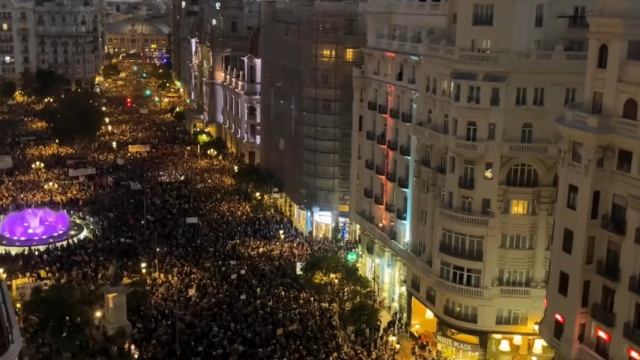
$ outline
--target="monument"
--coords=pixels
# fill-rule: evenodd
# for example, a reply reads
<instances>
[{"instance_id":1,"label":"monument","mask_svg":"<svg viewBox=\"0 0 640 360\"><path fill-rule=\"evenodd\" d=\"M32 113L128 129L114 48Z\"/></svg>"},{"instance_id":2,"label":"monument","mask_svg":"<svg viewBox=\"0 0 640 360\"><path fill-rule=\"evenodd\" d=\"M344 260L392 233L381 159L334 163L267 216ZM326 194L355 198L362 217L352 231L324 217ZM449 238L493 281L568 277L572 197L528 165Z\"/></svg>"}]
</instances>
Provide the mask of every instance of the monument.
<instances>
[{"instance_id":1,"label":"monument","mask_svg":"<svg viewBox=\"0 0 640 360\"><path fill-rule=\"evenodd\" d=\"M104 310L104 316L102 324L108 336L109 335L114 335L121 327L127 334L131 333L132 327L127 318L127 312L126 297L128 290L122 283L122 275L116 262L111 266L110 275L110 281L108 285L103 288L105 309Z\"/></svg>"}]
</instances>

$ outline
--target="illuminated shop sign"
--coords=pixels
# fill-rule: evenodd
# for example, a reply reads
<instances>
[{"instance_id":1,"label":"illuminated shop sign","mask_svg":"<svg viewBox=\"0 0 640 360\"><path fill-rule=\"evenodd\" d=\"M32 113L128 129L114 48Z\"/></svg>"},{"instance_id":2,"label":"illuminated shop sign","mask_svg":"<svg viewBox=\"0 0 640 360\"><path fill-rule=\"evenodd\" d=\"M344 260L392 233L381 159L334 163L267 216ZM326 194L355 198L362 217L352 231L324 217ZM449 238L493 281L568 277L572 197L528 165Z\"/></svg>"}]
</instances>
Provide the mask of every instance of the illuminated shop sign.
<instances>
[{"instance_id":1,"label":"illuminated shop sign","mask_svg":"<svg viewBox=\"0 0 640 360\"><path fill-rule=\"evenodd\" d=\"M436 337L438 342L445 345L456 349L475 352L479 352L479 347L478 345L461 342L449 337L437 333Z\"/></svg>"}]
</instances>

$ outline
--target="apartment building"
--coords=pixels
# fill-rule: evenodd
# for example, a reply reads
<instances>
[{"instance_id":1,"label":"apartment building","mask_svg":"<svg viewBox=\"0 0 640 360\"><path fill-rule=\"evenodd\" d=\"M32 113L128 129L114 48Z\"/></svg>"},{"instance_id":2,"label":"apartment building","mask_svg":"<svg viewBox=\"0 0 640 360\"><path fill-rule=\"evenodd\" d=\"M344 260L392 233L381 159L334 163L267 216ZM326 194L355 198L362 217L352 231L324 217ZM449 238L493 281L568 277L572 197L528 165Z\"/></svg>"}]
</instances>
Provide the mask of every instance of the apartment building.
<instances>
[{"instance_id":1,"label":"apartment building","mask_svg":"<svg viewBox=\"0 0 640 360\"><path fill-rule=\"evenodd\" d=\"M556 120L562 138L557 168L559 177L554 234L551 250L551 264L547 289L547 310L539 330L546 342L555 349L558 359L640 359L640 226L640 161L640 133L638 129L638 104L640 96L640 34L637 30L640 23L640 5L637 1L605 0L586 15L589 26L589 53L583 91L580 99L568 106L565 113Z\"/></svg>"},{"instance_id":2,"label":"apartment building","mask_svg":"<svg viewBox=\"0 0 640 360\"><path fill-rule=\"evenodd\" d=\"M7 1L0 9L0 74L3 78L16 82L20 80L22 72L26 70L35 70L36 66L35 56L36 48L36 39L34 29L33 11L34 5L32 2L13 1Z\"/></svg>"},{"instance_id":3,"label":"apartment building","mask_svg":"<svg viewBox=\"0 0 640 360\"><path fill-rule=\"evenodd\" d=\"M105 25L105 31L104 52L116 55L134 53L143 54L146 56L156 56L168 50L169 46L169 35L171 30L167 24L170 20L168 16L161 16L141 19L127 19L110 23Z\"/></svg>"},{"instance_id":4,"label":"apartment building","mask_svg":"<svg viewBox=\"0 0 640 360\"><path fill-rule=\"evenodd\" d=\"M390 312L397 309L415 337L425 335L437 342L445 357L464 359L492 359L519 356L551 360L555 351L539 336L540 322L545 312L544 299L548 273L556 191L558 142L561 138L554 121L568 104L581 101L584 91L584 72L587 65L586 12L592 9L587 1L520 2L404 1L371 0L366 4L367 42L364 67L354 67L354 106L350 218L352 222L350 234L360 240L362 271L373 280L376 291Z\"/></svg>"},{"instance_id":5,"label":"apartment building","mask_svg":"<svg viewBox=\"0 0 640 360\"><path fill-rule=\"evenodd\" d=\"M270 1L263 4L262 15L261 44L263 64L261 162L274 176L279 188L283 191L281 207L299 229L317 236L331 236L336 224L344 228L348 220L350 185L351 131L353 95L352 84L352 66L362 64L361 47L365 44L364 24L359 1Z\"/></svg>"},{"instance_id":6,"label":"apartment building","mask_svg":"<svg viewBox=\"0 0 640 360\"><path fill-rule=\"evenodd\" d=\"M69 79L69 86L76 87L92 87L101 66L102 56L102 20L100 16L100 3L96 0L66 0L44 1L38 0L34 2L33 13L34 25L28 28L22 27L17 29L19 36L28 33L27 28L35 32L35 44L36 52L34 57L37 67L52 69Z\"/></svg>"}]
</instances>

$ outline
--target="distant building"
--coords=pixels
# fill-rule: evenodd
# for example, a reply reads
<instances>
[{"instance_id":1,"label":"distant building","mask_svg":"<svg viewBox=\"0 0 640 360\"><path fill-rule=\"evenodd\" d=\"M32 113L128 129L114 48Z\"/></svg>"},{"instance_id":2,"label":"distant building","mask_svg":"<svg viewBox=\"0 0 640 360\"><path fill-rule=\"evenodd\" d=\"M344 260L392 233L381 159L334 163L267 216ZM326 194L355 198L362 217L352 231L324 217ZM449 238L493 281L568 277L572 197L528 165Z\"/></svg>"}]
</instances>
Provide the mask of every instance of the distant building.
<instances>
[{"instance_id":1,"label":"distant building","mask_svg":"<svg viewBox=\"0 0 640 360\"><path fill-rule=\"evenodd\" d=\"M169 46L169 41L170 27L158 19L129 19L112 23L106 25L105 34L106 41L105 42L104 52L110 54L133 53L143 53L148 56L154 56L160 51L166 51Z\"/></svg>"}]
</instances>

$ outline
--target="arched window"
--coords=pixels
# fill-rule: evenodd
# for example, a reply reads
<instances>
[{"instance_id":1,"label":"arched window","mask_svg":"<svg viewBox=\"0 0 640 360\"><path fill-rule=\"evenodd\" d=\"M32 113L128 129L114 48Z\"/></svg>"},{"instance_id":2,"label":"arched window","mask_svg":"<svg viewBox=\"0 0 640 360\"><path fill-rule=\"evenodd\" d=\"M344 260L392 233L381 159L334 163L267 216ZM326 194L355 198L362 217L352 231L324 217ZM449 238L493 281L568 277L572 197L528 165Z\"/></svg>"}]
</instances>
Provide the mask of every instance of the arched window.
<instances>
[{"instance_id":1,"label":"arched window","mask_svg":"<svg viewBox=\"0 0 640 360\"><path fill-rule=\"evenodd\" d=\"M512 187L538 187L538 175L536 170L530 165L523 163L511 167L507 174L506 181L506 185Z\"/></svg>"},{"instance_id":2,"label":"arched window","mask_svg":"<svg viewBox=\"0 0 640 360\"><path fill-rule=\"evenodd\" d=\"M601 69L605 69L607 68L608 56L608 46L604 44L600 46L598 53L598 57L597 68Z\"/></svg>"},{"instance_id":3,"label":"arched window","mask_svg":"<svg viewBox=\"0 0 640 360\"><path fill-rule=\"evenodd\" d=\"M626 119L633 120L637 120L638 109L638 105L636 101L636 100L630 98L625 101L625 102L623 106L623 113L622 117Z\"/></svg>"}]
</instances>

